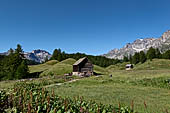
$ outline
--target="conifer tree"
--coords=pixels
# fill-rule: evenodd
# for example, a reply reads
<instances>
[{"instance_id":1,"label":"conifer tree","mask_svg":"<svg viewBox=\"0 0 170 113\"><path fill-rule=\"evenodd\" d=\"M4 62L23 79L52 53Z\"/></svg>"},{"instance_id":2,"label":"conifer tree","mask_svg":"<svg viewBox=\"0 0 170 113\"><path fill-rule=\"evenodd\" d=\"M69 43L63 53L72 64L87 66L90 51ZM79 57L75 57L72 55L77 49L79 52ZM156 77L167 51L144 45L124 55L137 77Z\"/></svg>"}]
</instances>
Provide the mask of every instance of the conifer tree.
<instances>
[{"instance_id":1,"label":"conifer tree","mask_svg":"<svg viewBox=\"0 0 170 113\"><path fill-rule=\"evenodd\" d=\"M29 73L29 70L25 60L23 60L19 66L18 65L15 75L16 73L16 77L17 79L26 78Z\"/></svg>"},{"instance_id":2,"label":"conifer tree","mask_svg":"<svg viewBox=\"0 0 170 113\"><path fill-rule=\"evenodd\" d=\"M2 64L3 70L1 71L1 75L3 75L3 78L6 79L17 79L24 78L22 77L28 75L28 67L24 59L23 52L21 45L18 44L16 49L15 52L11 49L10 50L10 54L3 59ZM2 79L1 77L0 79Z\"/></svg>"},{"instance_id":3,"label":"conifer tree","mask_svg":"<svg viewBox=\"0 0 170 113\"><path fill-rule=\"evenodd\" d=\"M152 59L156 58L156 54L155 49L151 47L147 52L147 60L148 58L151 62L152 60Z\"/></svg>"},{"instance_id":4,"label":"conifer tree","mask_svg":"<svg viewBox=\"0 0 170 113\"><path fill-rule=\"evenodd\" d=\"M123 58L123 62L128 62L129 60L127 56L124 56Z\"/></svg>"},{"instance_id":5,"label":"conifer tree","mask_svg":"<svg viewBox=\"0 0 170 113\"><path fill-rule=\"evenodd\" d=\"M161 54L159 49L158 48L155 50L156 58L161 59L162 58L162 54Z\"/></svg>"},{"instance_id":6,"label":"conifer tree","mask_svg":"<svg viewBox=\"0 0 170 113\"><path fill-rule=\"evenodd\" d=\"M166 51L165 53L163 53L162 57L165 59L170 59L170 50Z\"/></svg>"},{"instance_id":7,"label":"conifer tree","mask_svg":"<svg viewBox=\"0 0 170 113\"><path fill-rule=\"evenodd\" d=\"M140 58L139 53L136 52L133 57L132 59L132 63L135 64L139 63L140 62Z\"/></svg>"},{"instance_id":8,"label":"conifer tree","mask_svg":"<svg viewBox=\"0 0 170 113\"><path fill-rule=\"evenodd\" d=\"M129 60L131 64L133 63L132 60L132 55L130 53Z\"/></svg>"},{"instance_id":9,"label":"conifer tree","mask_svg":"<svg viewBox=\"0 0 170 113\"><path fill-rule=\"evenodd\" d=\"M140 57L140 62L143 63L147 60L145 53L142 51L139 53Z\"/></svg>"}]
</instances>

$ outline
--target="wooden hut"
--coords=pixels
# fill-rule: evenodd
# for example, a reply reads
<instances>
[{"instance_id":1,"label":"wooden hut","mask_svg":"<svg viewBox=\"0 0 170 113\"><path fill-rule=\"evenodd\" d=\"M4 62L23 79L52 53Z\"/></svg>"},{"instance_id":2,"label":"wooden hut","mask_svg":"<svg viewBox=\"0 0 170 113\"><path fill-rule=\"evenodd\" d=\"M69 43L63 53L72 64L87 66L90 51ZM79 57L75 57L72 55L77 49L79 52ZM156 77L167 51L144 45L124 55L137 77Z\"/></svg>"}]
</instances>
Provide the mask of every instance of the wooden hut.
<instances>
[{"instance_id":1,"label":"wooden hut","mask_svg":"<svg viewBox=\"0 0 170 113\"><path fill-rule=\"evenodd\" d=\"M130 70L133 69L133 64L127 64L126 66L126 70Z\"/></svg>"},{"instance_id":2,"label":"wooden hut","mask_svg":"<svg viewBox=\"0 0 170 113\"><path fill-rule=\"evenodd\" d=\"M93 75L93 65L89 60L87 57L83 57L85 58L82 58L77 61L73 64L73 75L84 76L89 76Z\"/></svg>"}]
</instances>

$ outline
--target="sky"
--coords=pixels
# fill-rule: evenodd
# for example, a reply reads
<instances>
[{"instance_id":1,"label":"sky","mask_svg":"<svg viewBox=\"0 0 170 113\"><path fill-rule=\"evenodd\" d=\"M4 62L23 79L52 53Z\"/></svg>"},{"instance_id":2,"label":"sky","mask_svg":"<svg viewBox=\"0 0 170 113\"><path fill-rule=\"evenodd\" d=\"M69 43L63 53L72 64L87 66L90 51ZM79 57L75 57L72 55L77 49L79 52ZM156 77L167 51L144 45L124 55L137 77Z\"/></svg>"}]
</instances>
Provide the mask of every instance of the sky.
<instances>
[{"instance_id":1,"label":"sky","mask_svg":"<svg viewBox=\"0 0 170 113\"><path fill-rule=\"evenodd\" d=\"M154 37L158 38L166 31L170 29L170 0L0 0L0 52L4 52L11 48L16 48L16 44L21 44L24 51L31 51L37 49L41 49L46 50L52 53L54 49L59 48L64 51L68 53L74 53L79 52L94 55L100 55L106 53L111 50L115 48L119 48L123 47L127 43L132 43L136 39L143 38Z\"/></svg>"}]
</instances>

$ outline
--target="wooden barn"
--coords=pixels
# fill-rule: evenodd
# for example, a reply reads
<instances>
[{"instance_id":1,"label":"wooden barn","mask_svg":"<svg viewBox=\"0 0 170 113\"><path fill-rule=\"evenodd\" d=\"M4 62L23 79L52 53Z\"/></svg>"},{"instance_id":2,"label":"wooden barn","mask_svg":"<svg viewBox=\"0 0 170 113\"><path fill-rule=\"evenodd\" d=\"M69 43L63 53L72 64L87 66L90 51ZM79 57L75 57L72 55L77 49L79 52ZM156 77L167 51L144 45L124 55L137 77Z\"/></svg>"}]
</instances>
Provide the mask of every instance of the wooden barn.
<instances>
[{"instance_id":1,"label":"wooden barn","mask_svg":"<svg viewBox=\"0 0 170 113\"><path fill-rule=\"evenodd\" d=\"M73 75L85 76L89 76L93 75L93 65L89 60L87 57L83 57L85 58L82 58L77 61L73 64Z\"/></svg>"}]
</instances>

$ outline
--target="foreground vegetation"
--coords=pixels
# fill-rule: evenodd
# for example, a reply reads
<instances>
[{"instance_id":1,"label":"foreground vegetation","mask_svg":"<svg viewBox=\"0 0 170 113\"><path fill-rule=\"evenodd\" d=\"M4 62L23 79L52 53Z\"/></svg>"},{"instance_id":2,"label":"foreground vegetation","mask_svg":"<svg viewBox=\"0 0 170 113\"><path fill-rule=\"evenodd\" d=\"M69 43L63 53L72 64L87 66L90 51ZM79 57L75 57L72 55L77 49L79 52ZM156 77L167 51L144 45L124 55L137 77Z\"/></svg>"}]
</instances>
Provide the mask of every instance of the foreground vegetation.
<instances>
[{"instance_id":1,"label":"foreground vegetation","mask_svg":"<svg viewBox=\"0 0 170 113\"><path fill-rule=\"evenodd\" d=\"M48 73L54 72L54 76L53 74L50 79L47 76L43 76L43 80L39 79L35 79L33 83L39 84L41 83L44 88L48 85L51 86L45 89L49 92L53 92L59 96L64 99L68 98L74 101L74 97L83 97L86 102L93 100L98 105L102 104L107 106L112 105L115 107L119 108L118 105L127 106L133 107L134 110L140 113L168 113L170 110L170 73L170 60L160 59L154 59L151 61L147 61L144 63L135 65L133 70L127 71L125 69L125 65L129 62L125 63L122 63L110 66L106 68L103 68L99 66L94 65L94 69L96 73L100 73L103 75L96 77L84 78L74 82L60 85L50 85L51 84L63 83L72 79L76 79L74 77L66 79L62 73L62 69L66 71L70 71L71 65L75 59L68 59L61 62L52 61L54 63L47 62L45 65L51 66L50 69L45 69L44 72L50 72ZM9 82L4 81L0 83L0 89L5 89L9 88L14 85L17 81ZM32 71L38 70L45 67L41 65L37 68L32 68ZM32 82L28 80L28 83ZM59 67L62 65L62 68ZM66 67L69 66L70 68ZM112 77L109 76L112 75Z\"/></svg>"},{"instance_id":2,"label":"foreground vegetation","mask_svg":"<svg viewBox=\"0 0 170 113\"><path fill-rule=\"evenodd\" d=\"M63 97L70 97L72 98L76 96L82 96L87 100L94 100L98 103L101 103L106 105L110 104L117 105L119 102L123 105L131 106L132 100L134 103L134 109L140 113L165 113L165 112L170 110L170 92L169 88L170 86L169 82L167 82L170 77L169 73L170 71L168 70L157 71L155 70L150 71L150 70L143 72L145 71L138 71L140 70L132 71L117 71L119 70L112 72L112 77L109 77L109 75L104 75L99 77L95 77L82 79L73 83L61 85L62 86L54 86L50 88L54 89L55 93ZM49 91L52 89L48 89Z\"/></svg>"},{"instance_id":3,"label":"foreground vegetation","mask_svg":"<svg viewBox=\"0 0 170 113\"><path fill-rule=\"evenodd\" d=\"M170 97L170 73L170 64L170 60L158 59L153 59L152 61L148 61L143 64L137 64L133 70L127 71L126 72L125 67L126 63L110 66L106 68L102 68L98 66L95 67L95 70L101 73L105 72L107 74L97 77L85 78L75 82L74 83L66 84L59 86L54 86L48 89L50 92L53 88L55 93L63 97L63 98L68 97L75 98L73 97L79 96L83 96L86 101L94 100L98 103L101 103L106 105L111 104L116 105L120 102L122 105L126 105L131 106L132 101L134 104L134 109L139 112L142 113L162 113L169 112L170 108L170 101L169 103ZM112 74L112 77L108 76Z\"/></svg>"},{"instance_id":4,"label":"foreground vegetation","mask_svg":"<svg viewBox=\"0 0 170 113\"><path fill-rule=\"evenodd\" d=\"M66 112L70 111L79 112L121 112L126 111L127 113L131 112L150 113L168 113L170 109L170 64L170 60L160 59L155 59L147 60L144 62L139 62L135 65L133 70L127 71L125 69L125 65L129 63L129 62L118 63L114 65L110 65L107 67L101 67L97 65L94 65L94 71L101 76L80 79L74 76L67 76L64 74L72 72L72 64L77 60L71 58L60 61L58 60L52 60L45 63L37 65L29 66L29 73L34 75L34 73L40 73L40 78L34 79L14 80L6 81L0 81L0 95L1 99L0 112L13 112L17 110L17 112L23 112L27 111L32 112ZM17 79L30 77L24 75L25 71L28 75L28 69L27 65L23 64L24 60L21 59L22 53L21 55L22 48L19 53L13 52L12 55L5 58L9 63L5 64L7 67L6 67L0 68L1 72L5 69L8 76L4 76L6 77L14 77L10 79ZM79 79L78 81L66 83L65 82L69 81L74 79ZM22 62L15 63L19 58ZM59 83L64 83L61 85L55 85ZM129 107L120 107L123 106L130 106L131 110ZM0 75L6 75L4 73L0 73ZM24 65L26 70L22 70L23 68ZM9 66L12 66L12 68L6 68ZM26 97L25 98L23 92L25 92ZM84 97L82 99L76 97ZM19 103L23 103L22 107ZM5 59L2 56L0 59ZM18 65L11 65L16 63ZM2 62L0 65L2 67Z\"/></svg>"},{"instance_id":5,"label":"foreground vegetation","mask_svg":"<svg viewBox=\"0 0 170 113\"><path fill-rule=\"evenodd\" d=\"M73 99L67 98L63 98L59 96L55 95L54 91L50 92L43 88L41 82L40 84L30 83L21 82L14 85L14 89L13 87L10 91L0 91L0 112L25 112L30 113L34 112L39 113L43 112L46 113L79 113L77 112L84 113L104 113L108 112L123 113L133 113L133 108L131 109L127 107L123 107L120 105L117 107L115 107L111 105L107 106L102 104L98 104L93 101L85 101L82 97L78 97Z\"/></svg>"},{"instance_id":6,"label":"foreground vegetation","mask_svg":"<svg viewBox=\"0 0 170 113\"><path fill-rule=\"evenodd\" d=\"M14 111L30 111L27 109L31 109L31 112L39 111L40 112L47 110L49 96L50 98L50 106L54 106L53 103L57 103L54 105L62 105L54 109L50 107L50 111L52 112L56 111L60 112L60 111L64 112L62 107L66 104L62 104L66 101L68 105L73 104L66 110L71 110L73 105L80 102L82 99L84 104L83 111L88 108L89 111L89 106L98 111L93 105L99 106L103 109L104 105L104 111L109 109L116 110L119 112L119 109L130 111L136 112L137 111L140 113L168 113L170 108L170 101L169 103L170 96L169 85L167 81L170 76L169 74L170 70L163 70L159 72L158 70L149 70L144 72L140 70L130 71L116 70L112 77L105 75L97 77L84 78L72 83L67 83L60 86L54 85L50 87L46 87L47 85L66 82L64 78L50 78L38 79L22 81L15 81L5 82L7 81L0 82L1 96L1 106L7 106L5 107L0 107L0 108L9 112ZM44 101L41 104L42 100L41 94L46 94ZM23 106L19 106L17 103L21 102L21 99L23 99ZM26 93L27 100L25 100L23 95L25 91ZM33 100L31 105L31 93L33 96ZM76 109L82 110L80 106ZM3 104L8 101L8 105ZM11 100L5 101L7 98ZM131 106L129 107L122 107L124 106ZM67 79L68 82L71 79ZM30 104L32 107L29 106L29 102ZM12 97L15 99L10 99ZM38 101L38 104L35 103ZM54 97L51 95L55 95Z\"/></svg>"}]
</instances>

